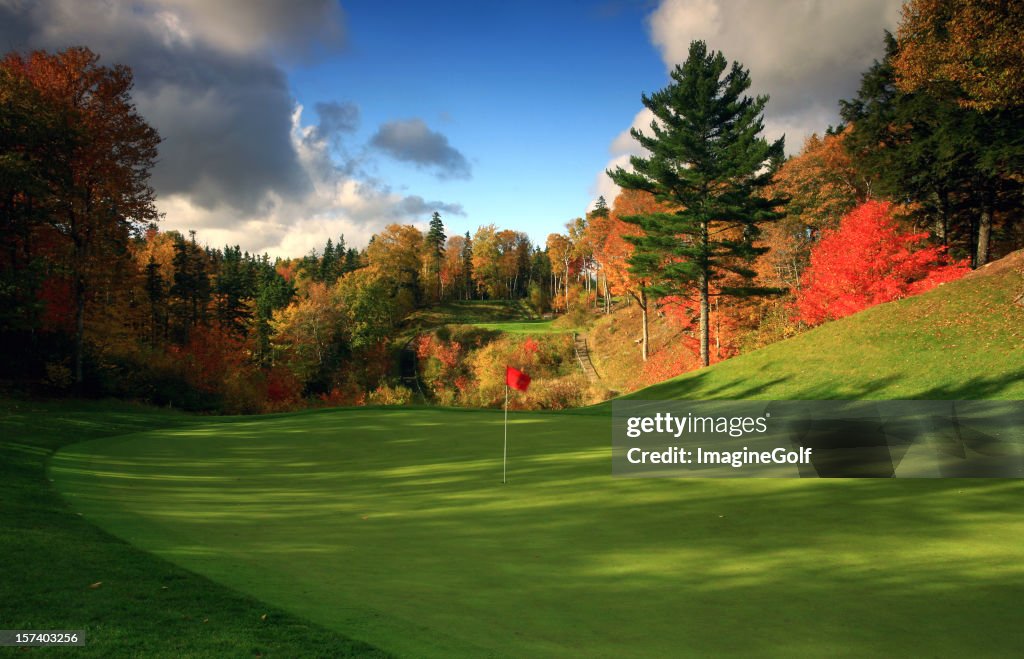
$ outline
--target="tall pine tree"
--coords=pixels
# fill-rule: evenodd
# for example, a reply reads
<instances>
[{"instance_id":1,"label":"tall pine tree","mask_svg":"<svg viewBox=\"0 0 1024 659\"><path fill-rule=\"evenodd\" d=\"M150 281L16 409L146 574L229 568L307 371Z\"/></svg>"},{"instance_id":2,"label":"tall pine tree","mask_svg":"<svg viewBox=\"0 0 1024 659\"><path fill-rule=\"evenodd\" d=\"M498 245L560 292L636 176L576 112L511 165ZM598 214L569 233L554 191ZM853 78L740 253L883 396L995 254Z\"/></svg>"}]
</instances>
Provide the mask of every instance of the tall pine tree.
<instances>
[{"instance_id":1,"label":"tall pine tree","mask_svg":"<svg viewBox=\"0 0 1024 659\"><path fill-rule=\"evenodd\" d=\"M631 135L650 153L650 157L631 157L632 172L619 167L607 174L622 188L646 191L675 210L622 218L641 227L643 234L631 239L635 248L630 262L633 273L649 280L646 292L654 297L697 295L700 309L700 356L702 364L709 365L709 299L714 295L749 295L768 291L751 285L728 285L722 279L734 274L748 281L754 274L748 264L765 249L753 246L761 223L782 218L778 209L785 200L760 196L784 156L782 138L772 143L760 136L767 96L751 98L743 94L750 87L750 74L736 62L730 68L721 52L709 51L703 41L692 42L686 62L671 72L671 84L650 96L642 95L642 102L655 116L649 135L632 128Z\"/></svg>"},{"instance_id":2,"label":"tall pine tree","mask_svg":"<svg viewBox=\"0 0 1024 659\"><path fill-rule=\"evenodd\" d=\"M429 229L425 237L424 246L424 264L425 274L424 281L427 286L435 287L435 298L440 301L443 297L443 282L441 277L442 261L444 256L446 239L443 222L439 213L435 211L429 223Z\"/></svg>"},{"instance_id":3,"label":"tall pine tree","mask_svg":"<svg viewBox=\"0 0 1024 659\"><path fill-rule=\"evenodd\" d=\"M472 298L474 285L473 264L473 242L470 234L467 230L465 237L462 253L463 269L462 267L463 277L463 284L467 301Z\"/></svg>"}]
</instances>

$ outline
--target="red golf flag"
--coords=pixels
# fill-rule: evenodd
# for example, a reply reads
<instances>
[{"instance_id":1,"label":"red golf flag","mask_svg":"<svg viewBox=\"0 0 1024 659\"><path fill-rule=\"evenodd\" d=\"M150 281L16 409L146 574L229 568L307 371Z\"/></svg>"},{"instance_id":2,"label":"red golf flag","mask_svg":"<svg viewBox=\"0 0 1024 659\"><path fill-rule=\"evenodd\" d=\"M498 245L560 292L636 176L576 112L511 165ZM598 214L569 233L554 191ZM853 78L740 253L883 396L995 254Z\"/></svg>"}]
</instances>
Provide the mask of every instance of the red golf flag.
<instances>
[{"instance_id":1,"label":"red golf flag","mask_svg":"<svg viewBox=\"0 0 1024 659\"><path fill-rule=\"evenodd\" d=\"M531 378L527 374L516 369L510 366L506 366L506 381L507 385L517 390L525 392L530 384Z\"/></svg>"}]
</instances>

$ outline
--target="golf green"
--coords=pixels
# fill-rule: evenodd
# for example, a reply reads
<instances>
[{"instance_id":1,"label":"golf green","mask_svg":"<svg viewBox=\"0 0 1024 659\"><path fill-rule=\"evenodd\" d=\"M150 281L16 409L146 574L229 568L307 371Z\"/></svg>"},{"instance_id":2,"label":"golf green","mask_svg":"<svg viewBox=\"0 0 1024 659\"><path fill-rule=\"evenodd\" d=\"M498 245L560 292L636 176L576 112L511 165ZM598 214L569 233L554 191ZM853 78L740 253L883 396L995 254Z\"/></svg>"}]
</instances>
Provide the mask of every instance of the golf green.
<instances>
[{"instance_id":1,"label":"golf green","mask_svg":"<svg viewBox=\"0 0 1024 659\"><path fill-rule=\"evenodd\" d=\"M209 423L108 438L69 446L53 457L49 473L76 511L129 542L259 599L402 656L540 656L821 655L1010 656L1024 648L1020 603L1024 595L1024 485L1018 481L896 480L833 481L620 479L610 476L610 419L596 414L511 414L509 483L502 485L502 414L490 411L359 408L247 419L211 419Z\"/></svg>"}]
</instances>

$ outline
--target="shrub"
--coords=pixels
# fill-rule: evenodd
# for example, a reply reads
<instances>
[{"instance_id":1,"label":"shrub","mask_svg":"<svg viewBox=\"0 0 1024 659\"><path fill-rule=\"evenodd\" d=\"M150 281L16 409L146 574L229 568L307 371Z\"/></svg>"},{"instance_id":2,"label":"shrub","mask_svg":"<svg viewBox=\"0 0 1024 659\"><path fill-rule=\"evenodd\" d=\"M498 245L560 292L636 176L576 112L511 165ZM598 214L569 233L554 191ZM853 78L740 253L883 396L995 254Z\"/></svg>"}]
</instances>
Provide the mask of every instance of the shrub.
<instances>
[{"instance_id":1,"label":"shrub","mask_svg":"<svg viewBox=\"0 0 1024 659\"><path fill-rule=\"evenodd\" d=\"M50 361L45 363L45 384L58 390L66 390L72 385L73 379L71 370L64 362L58 362Z\"/></svg>"},{"instance_id":2,"label":"shrub","mask_svg":"<svg viewBox=\"0 0 1024 659\"><path fill-rule=\"evenodd\" d=\"M382 405L395 406L406 405L412 402L413 396L413 392L404 386L398 385L381 384L367 396L367 403L374 405Z\"/></svg>"},{"instance_id":3,"label":"shrub","mask_svg":"<svg viewBox=\"0 0 1024 659\"><path fill-rule=\"evenodd\" d=\"M324 406L329 407L356 406L361 406L366 404L367 394L356 382L351 381L347 381L331 388L329 392L320 395L319 399Z\"/></svg>"},{"instance_id":4,"label":"shrub","mask_svg":"<svg viewBox=\"0 0 1024 659\"><path fill-rule=\"evenodd\" d=\"M228 373L223 382L223 393L221 411L227 414L257 414L262 411L266 400L266 385L264 377L254 369L246 369L244 370L234 370Z\"/></svg>"},{"instance_id":5,"label":"shrub","mask_svg":"<svg viewBox=\"0 0 1024 659\"><path fill-rule=\"evenodd\" d=\"M795 305L801 320L810 325L844 317L869 307L926 291L942 283L955 280L970 271L966 262L953 262L945 253L944 247L927 245L927 233L902 233L892 217L890 203L869 201L856 208L843 218L838 229L826 232L811 252L810 265L803 274Z\"/></svg>"},{"instance_id":6,"label":"shrub","mask_svg":"<svg viewBox=\"0 0 1024 659\"><path fill-rule=\"evenodd\" d=\"M510 409L535 409L558 410L585 405L588 401L589 383L586 377L580 372L559 377L539 379L533 382L525 394L516 395L510 398Z\"/></svg>"}]
</instances>

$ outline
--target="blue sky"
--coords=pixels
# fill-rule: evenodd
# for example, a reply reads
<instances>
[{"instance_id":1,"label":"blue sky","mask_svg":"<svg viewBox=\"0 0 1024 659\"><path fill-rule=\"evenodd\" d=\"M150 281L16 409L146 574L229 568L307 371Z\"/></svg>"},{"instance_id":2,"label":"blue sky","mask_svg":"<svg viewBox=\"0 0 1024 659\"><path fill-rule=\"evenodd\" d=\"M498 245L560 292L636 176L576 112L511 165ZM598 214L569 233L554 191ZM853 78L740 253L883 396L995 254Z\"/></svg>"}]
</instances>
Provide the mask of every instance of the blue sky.
<instances>
[{"instance_id":1,"label":"blue sky","mask_svg":"<svg viewBox=\"0 0 1024 659\"><path fill-rule=\"evenodd\" d=\"M316 102L343 101L359 106L360 126L349 142L364 145L379 125L392 120L422 119L430 129L442 133L471 164L470 179L441 179L432 171L383 157L374 166L379 176L404 192L463 205L466 215L443 214L450 233L464 233L486 222L526 231L537 241L584 212L593 199L595 175L609 160L609 143L641 108L640 93L665 84L665 67L647 35L642 4L574 3L526 2L522 3L460 3L442 8L426 3L401 3L400 8L382 13L369 2L345 8L350 41L344 50L311 66L289 67L290 86L298 102L311 109Z\"/></svg>"},{"instance_id":2,"label":"blue sky","mask_svg":"<svg viewBox=\"0 0 1024 659\"><path fill-rule=\"evenodd\" d=\"M360 246L389 223L425 225L433 211L441 212L451 236L488 224L525 231L538 243L584 213L599 193L613 203L617 190L602 172L638 153L627 129L648 126L651 118L639 98L666 85L668 68L683 61L691 40L699 39L750 69L754 92L771 94L764 121L766 138L786 135L788 153L797 153L805 137L837 121L837 102L854 94L861 74L883 52L882 34L897 25L901 0L618 0L523 2L338 2L334 0L37 0L33 2L0 2L0 43L18 51L87 45L107 64L126 64L134 70L136 107L164 138L152 179L164 230L196 230L200 240L212 246L234 245L275 256L301 256L343 233L350 245Z\"/></svg>"}]
</instances>

